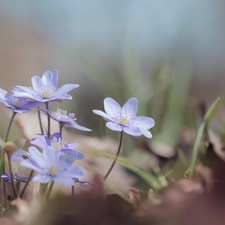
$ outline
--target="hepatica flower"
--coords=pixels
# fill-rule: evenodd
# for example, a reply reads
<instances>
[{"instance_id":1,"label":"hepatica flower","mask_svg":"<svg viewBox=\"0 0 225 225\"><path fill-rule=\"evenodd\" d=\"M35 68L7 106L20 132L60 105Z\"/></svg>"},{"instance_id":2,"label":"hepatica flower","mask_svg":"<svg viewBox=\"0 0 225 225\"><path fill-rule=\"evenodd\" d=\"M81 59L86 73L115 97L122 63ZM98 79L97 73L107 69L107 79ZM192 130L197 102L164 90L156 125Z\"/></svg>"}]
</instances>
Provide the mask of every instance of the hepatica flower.
<instances>
[{"instance_id":1,"label":"hepatica flower","mask_svg":"<svg viewBox=\"0 0 225 225\"><path fill-rule=\"evenodd\" d=\"M80 86L77 84L66 84L62 86L63 87L57 89L58 85L58 74L57 70L53 70L55 71L46 71L41 78L38 76L33 76L31 79L32 87L16 86L13 91L15 96L28 98L41 102L60 101L60 103L62 99L72 99L72 96L68 95L67 93L72 90Z\"/></svg>"},{"instance_id":2,"label":"hepatica flower","mask_svg":"<svg viewBox=\"0 0 225 225\"><path fill-rule=\"evenodd\" d=\"M11 108L14 112L21 113L25 113L29 112L31 108L37 107L41 105L41 103L36 101L28 101L28 99L23 97L15 97L13 94L11 95L7 92L4 90L0 88L0 101L4 107Z\"/></svg>"},{"instance_id":3,"label":"hepatica flower","mask_svg":"<svg viewBox=\"0 0 225 225\"><path fill-rule=\"evenodd\" d=\"M59 122L61 129L64 126L69 126L79 130L86 131L91 131L91 129L85 127L80 125L75 122L77 120L74 113L71 113L67 114L67 111L58 108L56 112L52 112L48 111L51 118Z\"/></svg>"},{"instance_id":4,"label":"hepatica flower","mask_svg":"<svg viewBox=\"0 0 225 225\"><path fill-rule=\"evenodd\" d=\"M44 135L40 134L39 133L38 138L33 138L30 142L30 143L39 147L43 149L48 146L51 146L58 150L60 154L64 155L68 155L72 157L71 159L75 159L73 161L76 159L79 160L85 157L83 156L85 155L74 149L80 144L76 143L67 143L65 139L63 139L61 134L59 133L54 133L54 134L49 137L51 138L49 138Z\"/></svg>"},{"instance_id":5,"label":"hepatica flower","mask_svg":"<svg viewBox=\"0 0 225 225\"><path fill-rule=\"evenodd\" d=\"M65 157L60 155L58 151L53 147L49 146L45 148L44 148L42 153L36 148L32 146L33 147L29 147L29 153L31 157L32 158L25 159L20 162L20 165L31 169L39 173L32 178L32 181L37 182L44 183L48 183L52 181L54 181L57 183L67 186L73 186L75 183L74 178L79 179L83 177L85 173L84 169L82 167L78 166L72 166L72 162L69 161L65 159Z\"/></svg>"},{"instance_id":6,"label":"hepatica flower","mask_svg":"<svg viewBox=\"0 0 225 225\"><path fill-rule=\"evenodd\" d=\"M138 136L143 135L151 139L152 135L149 130L149 129L153 127L155 123L153 119L149 117L141 116L136 116L138 108L138 100L134 97L129 99L124 105L121 109L121 107L116 101L111 98L108 97L104 99L104 106L105 112L104 112L100 110L93 110L94 113L101 116L106 120L107 120L106 126L110 129L114 131L124 132L133 136Z\"/></svg>"}]
</instances>

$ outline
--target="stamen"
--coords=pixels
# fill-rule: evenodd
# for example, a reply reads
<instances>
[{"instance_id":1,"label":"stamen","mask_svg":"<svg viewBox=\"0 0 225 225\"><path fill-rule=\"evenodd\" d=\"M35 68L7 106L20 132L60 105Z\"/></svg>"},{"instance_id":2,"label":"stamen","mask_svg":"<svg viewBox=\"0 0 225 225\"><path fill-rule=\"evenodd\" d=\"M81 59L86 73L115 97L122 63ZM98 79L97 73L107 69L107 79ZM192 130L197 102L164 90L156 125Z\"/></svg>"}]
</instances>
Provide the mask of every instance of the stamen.
<instances>
[{"instance_id":1,"label":"stamen","mask_svg":"<svg viewBox=\"0 0 225 225\"><path fill-rule=\"evenodd\" d=\"M126 118L123 118L120 122L121 125L126 125L128 121Z\"/></svg>"},{"instance_id":2,"label":"stamen","mask_svg":"<svg viewBox=\"0 0 225 225\"><path fill-rule=\"evenodd\" d=\"M49 171L49 175L53 176L56 175L56 171L57 172L55 168L53 166Z\"/></svg>"},{"instance_id":3,"label":"stamen","mask_svg":"<svg viewBox=\"0 0 225 225\"><path fill-rule=\"evenodd\" d=\"M49 91L46 91L42 92L42 94L43 98L47 99L48 97L49 99L50 95Z\"/></svg>"}]
</instances>

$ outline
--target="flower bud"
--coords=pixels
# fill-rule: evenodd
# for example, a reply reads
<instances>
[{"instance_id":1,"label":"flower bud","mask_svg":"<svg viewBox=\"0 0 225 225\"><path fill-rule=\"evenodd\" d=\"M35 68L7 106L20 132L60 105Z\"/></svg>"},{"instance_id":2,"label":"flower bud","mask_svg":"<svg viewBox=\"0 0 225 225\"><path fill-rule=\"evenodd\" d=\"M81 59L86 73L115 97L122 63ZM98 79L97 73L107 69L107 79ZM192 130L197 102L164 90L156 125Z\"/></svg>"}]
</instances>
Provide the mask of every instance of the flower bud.
<instances>
[{"instance_id":1,"label":"flower bud","mask_svg":"<svg viewBox=\"0 0 225 225\"><path fill-rule=\"evenodd\" d=\"M12 142L6 142L3 148L4 152L6 152L9 157L19 148Z\"/></svg>"}]
</instances>

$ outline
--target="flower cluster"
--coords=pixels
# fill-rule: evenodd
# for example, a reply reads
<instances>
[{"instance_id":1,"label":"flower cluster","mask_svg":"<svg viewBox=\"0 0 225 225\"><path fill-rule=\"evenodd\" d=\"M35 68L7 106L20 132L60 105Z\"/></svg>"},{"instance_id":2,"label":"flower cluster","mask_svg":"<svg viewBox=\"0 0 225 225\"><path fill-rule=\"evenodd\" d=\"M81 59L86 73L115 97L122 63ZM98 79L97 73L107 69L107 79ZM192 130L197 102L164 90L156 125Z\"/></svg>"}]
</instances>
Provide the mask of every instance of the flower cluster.
<instances>
[{"instance_id":1,"label":"flower cluster","mask_svg":"<svg viewBox=\"0 0 225 225\"><path fill-rule=\"evenodd\" d=\"M30 146L27 152L19 146L17 150L14 144L11 150L8 145L4 148L3 157L5 153L8 157L8 166L9 172L6 172L5 164L1 163L0 171L2 171L1 177L5 182L10 181L14 197L22 197L28 186L30 181L37 182L47 185L51 181L48 193L51 193L51 188L54 182L67 186L74 186L77 182L82 186L87 186L92 183L87 181L81 181L85 174L84 168L73 164L78 160L82 160L85 156L76 149L79 144L75 142L70 144L62 137L63 127L68 126L83 131L90 131L92 130L78 124L74 113L67 113L67 111L58 108L56 112L52 112L49 108L50 103L55 102L61 103L63 99L72 99L68 92L78 87L78 84L66 84L58 89L58 73L55 69L54 71L46 71L41 78L38 75L31 78L32 87L27 87L18 85L12 89L12 95L0 88L0 102L2 106L9 108L14 112L5 138L5 143L8 143L8 136L12 122L17 113L27 113L33 108L37 108L39 114L39 118L41 133L34 138L30 140ZM104 106L105 112L98 110L93 110L94 113L101 116L107 121L106 126L111 130L120 132L121 136L117 155L113 163L104 179L106 179L115 164L121 148L123 132L136 137L142 135L151 138L152 136L149 129L153 127L155 122L152 118L143 116L137 116L138 102L137 98L130 98L122 108L116 101L111 98L104 99ZM25 177L13 172L11 162L19 162L21 166L31 169L30 175ZM59 123L59 132L51 134L50 130L51 124L50 125L51 118ZM40 112L47 116L48 125L47 128L43 129ZM15 184L19 181L26 182L22 191L18 194L20 190L16 189Z\"/></svg>"}]
</instances>

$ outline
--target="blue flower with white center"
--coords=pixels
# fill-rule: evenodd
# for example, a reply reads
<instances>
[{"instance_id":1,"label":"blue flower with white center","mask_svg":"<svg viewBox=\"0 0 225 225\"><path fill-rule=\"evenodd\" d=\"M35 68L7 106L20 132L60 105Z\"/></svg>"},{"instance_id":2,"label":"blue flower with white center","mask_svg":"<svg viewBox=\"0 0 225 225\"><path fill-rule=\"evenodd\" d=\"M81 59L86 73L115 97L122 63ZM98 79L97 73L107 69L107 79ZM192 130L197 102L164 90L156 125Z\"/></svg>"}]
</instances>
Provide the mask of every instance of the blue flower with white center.
<instances>
[{"instance_id":1,"label":"blue flower with white center","mask_svg":"<svg viewBox=\"0 0 225 225\"><path fill-rule=\"evenodd\" d=\"M72 166L72 162L67 160L66 161L66 156L64 156L60 155L58 151L53 147L49 146L43 149L43 152L41 152L36 148L32 146L33 147L29 147L29 153L31 157L32 158L25 159L20 162L20 165L31 169L39 173L32 178L32 182L48 183L52 181L54 181L57 183L67 186L72 186L75 184L74 177L75 179L79 179L81 178L85 175L85 171L82 167L78 166Z\"/></svg>"},{"instance_id":2,"label":"blue flower with white center","mask_svg":"<svg viewBox=\"0 0 225 225\"><path fill-rule=\"evenodd\" d=\"M152 118L143 116L136 116L138 108L138 100L134 97L129 99L124 105L121 109L121 106L113 99L108 97L104 99L104 106L105 112L104 112L100 110L93 110L94 113L101 116L106 120L107 120L106 126L110 129L114 131L124 132L133 136L138 136L143 135L149 138L153 137L149 130L151 128L154 126L155 122Z\"/></svg>"},{"instance_id":3,"label":"blue flower with white center","mask_svg":"<svg viewBox=\"0 0 225 225\"><path fill-rule=\"evenodd\" d=\"M71 156L71 160L79 160L84 158L84 155L75 149L79 144L77 143L68 143L63 139L61 134L59 133L54 133L54 134L49 137L51 138L49 138L44 135L40 134L39 133L38 138L34 138L29 142L33 145L35 145L43 149L44 148L48 146L51 146L58 150L60 154L64 155L68 155Z\"/></svg>"},{"instance_id":4,"label":"blue flower with white center","mask_svg":"<svg viewBox=\"0 0 225 225\"><path fill-rule=\"evenodd\" d=\"M57 89L58 85L58 74L57 70L53 70L55 71L46 71L41 78L38 76L33 76L31 79L32 87L18 86L15 87L13 91L15 96L19 97L23 97L32 99L36 101L43 102L57 101L61 102L62 99L72 99L72 96L68 95L67 93L72 90L80 86L77 84L66 84L62 86L63 87Z\"/></svg>"},{"instance_id":5,"label":"blue flower with white center","mask_svg":"<svg viewBox=\"0 0 225 225\"><path fill-rule=\"evenodd\" d=\"M15 97L13 94L11 95L6 91L0 88L0 103L2 103L1 105L8 108L11 108L14 112L19 113L25 113L29 112L31 108L39 107L42 103L35 101L28 101L28 99L23 97Z\"/></svg>"}]
</instances>

